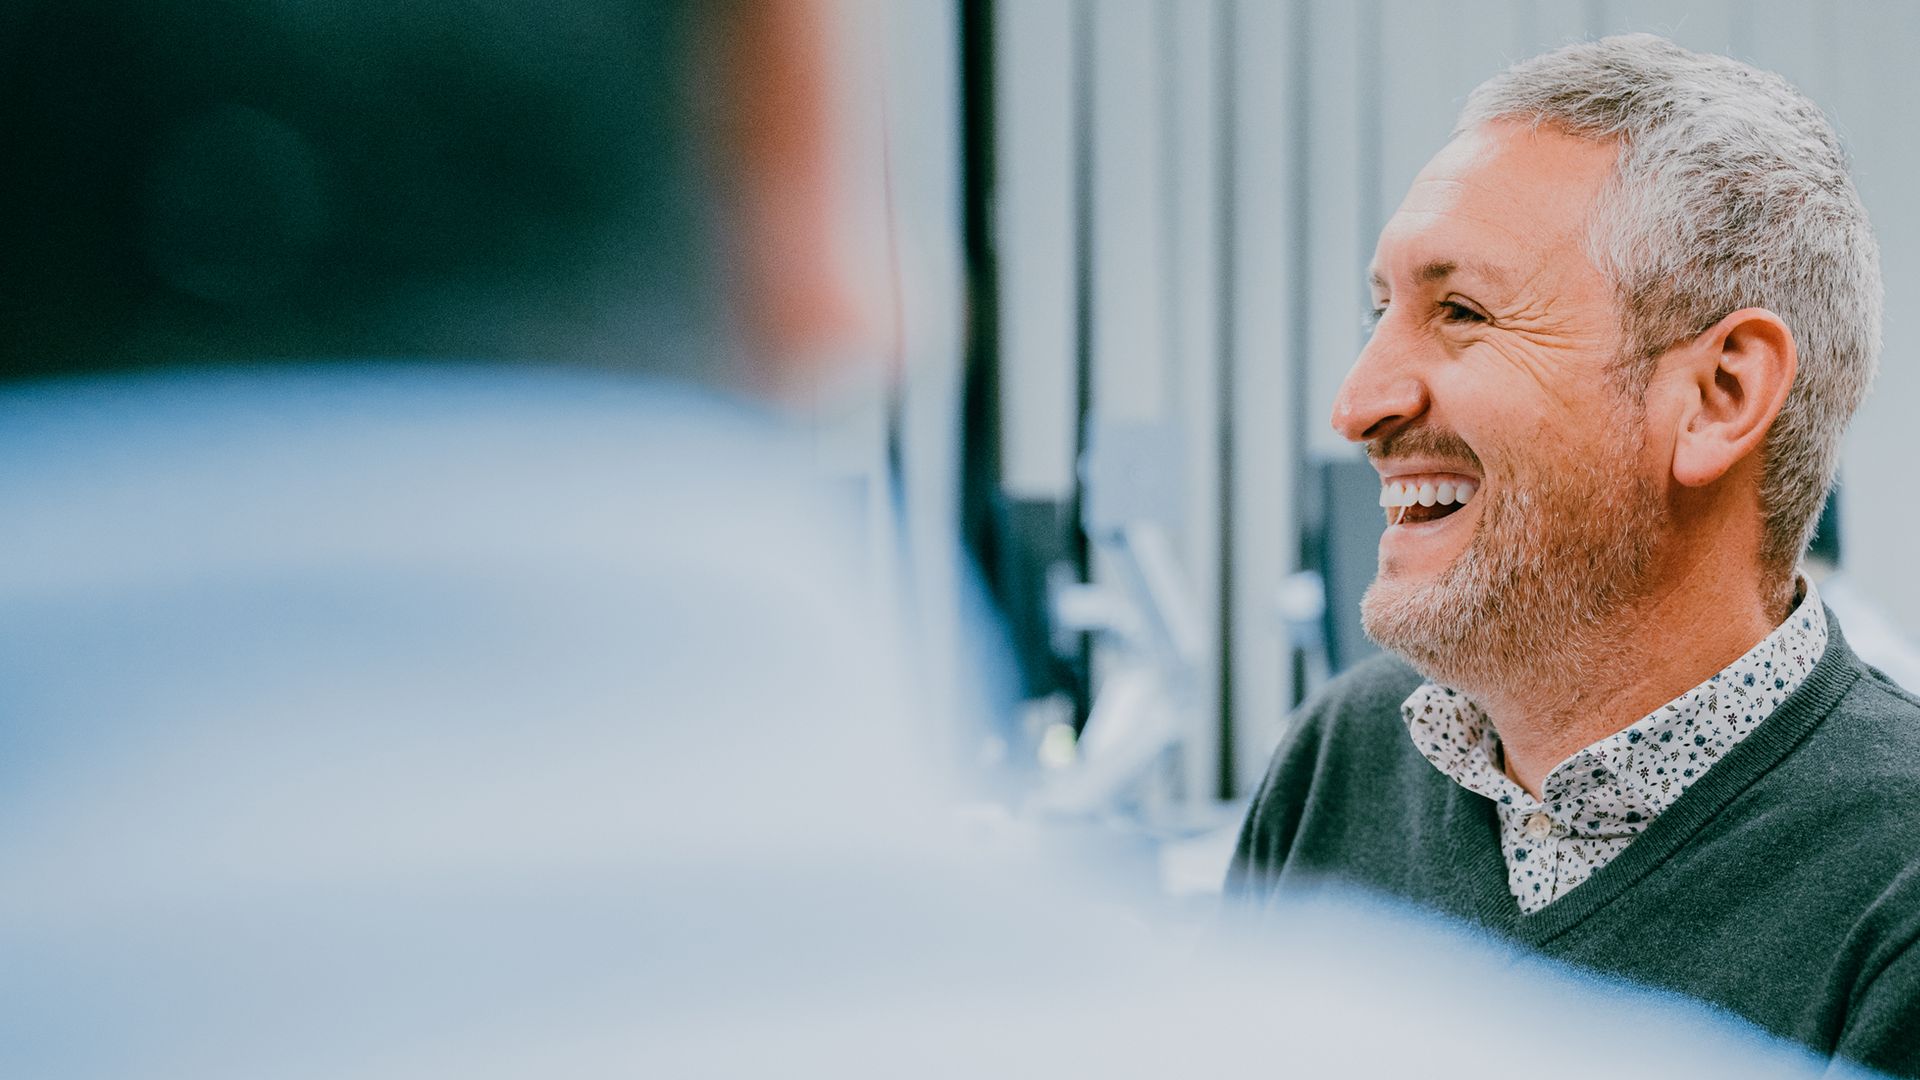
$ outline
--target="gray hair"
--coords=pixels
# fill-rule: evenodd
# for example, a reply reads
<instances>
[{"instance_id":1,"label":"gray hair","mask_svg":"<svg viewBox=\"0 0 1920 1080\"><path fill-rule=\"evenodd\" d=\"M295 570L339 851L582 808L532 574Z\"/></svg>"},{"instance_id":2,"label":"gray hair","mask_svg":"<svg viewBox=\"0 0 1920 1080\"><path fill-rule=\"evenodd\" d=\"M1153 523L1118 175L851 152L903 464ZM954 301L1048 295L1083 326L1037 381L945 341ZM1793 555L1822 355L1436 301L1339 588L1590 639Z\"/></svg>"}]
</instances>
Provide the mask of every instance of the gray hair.
<instances>
[{"instance_id":1,"label":"gray hair","mask_svg":"<svg viewBox=\"0 0 1920 1080\"><path fill-rule=\"evenodd\" d=\"M1654 35L1634 34L1573 45L1519 63L1476 88L1463 107L1455 134L1497 119L1552 125L1578 137L1620 141L1615 174L1596 201L1589 227L1589 256L1615 286L1621 309L1625 386L1643 393L1659 355L1742 307L1764 307L1779 315L1793 333L1798 355L1798 375L1764 444L1762 564L1769 572L1790 572L1811 536L1836 471L1841 439L1877 368L1883 293L1876 242L1835 131L1818 107L1779 76L1722 56L1692 52Z\"/></svg>"}]
</instances>

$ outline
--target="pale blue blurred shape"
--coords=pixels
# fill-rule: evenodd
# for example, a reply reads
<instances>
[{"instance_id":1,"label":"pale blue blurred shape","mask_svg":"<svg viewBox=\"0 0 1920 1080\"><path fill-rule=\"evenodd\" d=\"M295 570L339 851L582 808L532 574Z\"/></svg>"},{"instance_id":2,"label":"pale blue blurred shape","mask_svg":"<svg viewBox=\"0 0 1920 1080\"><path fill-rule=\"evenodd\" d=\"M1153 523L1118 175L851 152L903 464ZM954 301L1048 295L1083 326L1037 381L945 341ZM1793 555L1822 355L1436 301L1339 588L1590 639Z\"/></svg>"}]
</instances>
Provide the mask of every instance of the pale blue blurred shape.
<instances>
[{"instance_id":1,"label":"pale blue blurred shape","mask_svg":"<svg viewBox=\"0 0 1920 1080\"><path fill-rule=\"evenodd\" d=\"M1814 1064L1682 1003L1579 984L1395 912L1340 897L1306 900L1276 932L1188 955L1152 929L1098 871L1067 873L1055 846L1010 844L955 817L944 772L925 761L942 704L916 698L896 616L847 554L858 547L808 467L804 433L699 393L580 373L368 368L184 375L0 390L0 1014L0 1075L25 1077L1164 1076L1231 1074L1482 1076L1520 1062L1564 1076L1800 1076Z\"/></svg>"},{"instance_id":2,"label":"pale blue blurred shape","mask_svg":"<svg viewBox=\"0 0 1920 1080\"><path fill-rule=\"evenodd\" d=\"M259 1075L256 1065L344 1066L417 1039L444 1042L527 1008L547 1009L575 983L642 975L648 960L699 934L706 876L756 888L746 852L765 852L768 830L800 830L824 853L843 845L880 856L872 804L901 801L923 733L911 732L888 613L847 556L855 533L828 512L799 431L695 391L582 374L374 367L270 373L205 373L8 388L0 402L0 838L0 937L5 943L0 1058L5 1075ZM861 804L814 797L822 785Z\"/></svg>"}]
</instances>

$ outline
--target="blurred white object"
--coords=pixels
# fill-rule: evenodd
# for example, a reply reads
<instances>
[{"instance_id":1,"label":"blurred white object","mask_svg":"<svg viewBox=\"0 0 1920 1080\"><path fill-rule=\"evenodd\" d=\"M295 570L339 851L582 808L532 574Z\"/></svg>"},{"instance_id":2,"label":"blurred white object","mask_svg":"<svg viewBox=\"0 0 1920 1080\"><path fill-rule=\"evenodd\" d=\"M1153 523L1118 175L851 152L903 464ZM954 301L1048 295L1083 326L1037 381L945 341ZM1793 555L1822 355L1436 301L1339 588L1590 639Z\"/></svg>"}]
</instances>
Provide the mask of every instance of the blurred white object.
<instances>
[{"instance_id":1,"label":"blurred white object","mask_svg":"<svg viewBox=\"0 0 1920 1080\"><path fill-rule=\"evenodd\" d=\"M41 1078L896 1076L1485 1075L1488 1002L1500 1002L1499 1060L1547 1061L1563 1076L1802 1076L1810 1062L1672 1002L1582 988L1426 925L1347 903L1303 904L1279 937L1186 958L1154 940L1111 889L1035 832L946 813L951 800L916 748L938 743L901 678L893 624L844 557L847 533L818 508L779 431L709 400L580 375L331 370L11 387L0 393L0 769L0 1075Z\"/></svg>"},{"instance_id":2,"label":"blurred white object","mask_svg":"<svg viewBox=\"0 0 1920 1080\"><path fill-rule=\"evenodd\" d=\"M1154 765L1179 747L1191 727L1206 645L1197 608L1165 528L1150 521L1138 521L1101 536L1098 541L1119 583L1111 585L1069 585L1056 590L1053 600L1056 619L1063 628L1099 634L1112 653L1078 744L1075 763L1050 771L1032 806L1039 813L1068 817L1098 816L1121 809L1129 798L1139 794Z\"/></svg>"},{"instance_id":3,"label":"blurred white object","mask_svg":"<svg viewBox=\"0 0 1920 1080\"><path fill-rule=\"evenodd\" d=\"M840 520L772 419L695 392L565 372L344 367L8 386L0 395L0 712L7 720L0 806L1 923L0 1075L356 1076L379 1057L554 1026L607 991L688 1005L738 990L735 921L803 925L864 888L827 870L848 853L906 858L932 781L914 756L941 734L908 701L894 623L853 562L860 523Z\"/></svg>"}]
</instances>

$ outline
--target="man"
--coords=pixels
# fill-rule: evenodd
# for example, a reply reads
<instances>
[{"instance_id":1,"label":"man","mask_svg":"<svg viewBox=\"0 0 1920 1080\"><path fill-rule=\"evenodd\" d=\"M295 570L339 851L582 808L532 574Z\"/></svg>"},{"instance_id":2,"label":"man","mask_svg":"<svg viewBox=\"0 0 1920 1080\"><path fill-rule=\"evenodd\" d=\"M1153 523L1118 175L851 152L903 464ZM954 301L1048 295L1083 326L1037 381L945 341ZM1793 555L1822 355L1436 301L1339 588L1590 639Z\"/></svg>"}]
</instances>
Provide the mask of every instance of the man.
<instances>
[{"instance_id":1,"label":"man","mask_svg":"<svg viewBox=\"0 0 1920 1080\"><path fill-rule=\"evenodd\" d=\"M1775 75L1641 34L1576 45L1518 64L1471 94L1450 143L1425 168L1380 237L1371 272L1377 325L1335 400L1332 423L1376 464L1389 523L1362 612L1369 635L1394 653L1341 677L1308 705L1276 757L1241 835L1229 888L1255 911L1295 886L1329 882L1381 891L1584 968L1701 998L1823 1054L1906 1075L1920 1075L1920 702L1856 658L1796 565L1832 480L1842 431L1876 367L1881 298L1876 246L1833 131L1819 110Z\"/></svg>"}]
</instances>

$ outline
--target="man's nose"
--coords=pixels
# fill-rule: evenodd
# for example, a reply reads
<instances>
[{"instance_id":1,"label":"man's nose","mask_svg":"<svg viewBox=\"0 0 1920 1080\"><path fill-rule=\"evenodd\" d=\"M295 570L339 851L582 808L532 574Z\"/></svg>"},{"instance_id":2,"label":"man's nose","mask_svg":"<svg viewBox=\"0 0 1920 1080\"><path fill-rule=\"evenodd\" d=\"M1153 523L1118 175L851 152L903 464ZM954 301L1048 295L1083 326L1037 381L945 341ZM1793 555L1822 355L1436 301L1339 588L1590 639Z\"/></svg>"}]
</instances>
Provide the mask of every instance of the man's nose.
<instances>
[{"instance_id":1,"label":"man's nose","mask_svg":"<svg viewBox=\"0 0 1920 1080\"><path fill-rule=\"evenodd\" d=\"M1429 402L1426 384L1406 364L1396 361L1376 338L1363 351L1345 378L1334 401L1331 418L1332 427L1350 441L1365 442L1383 438L1413 422L1428 409Z\"/></svg>"}]
</instances>

